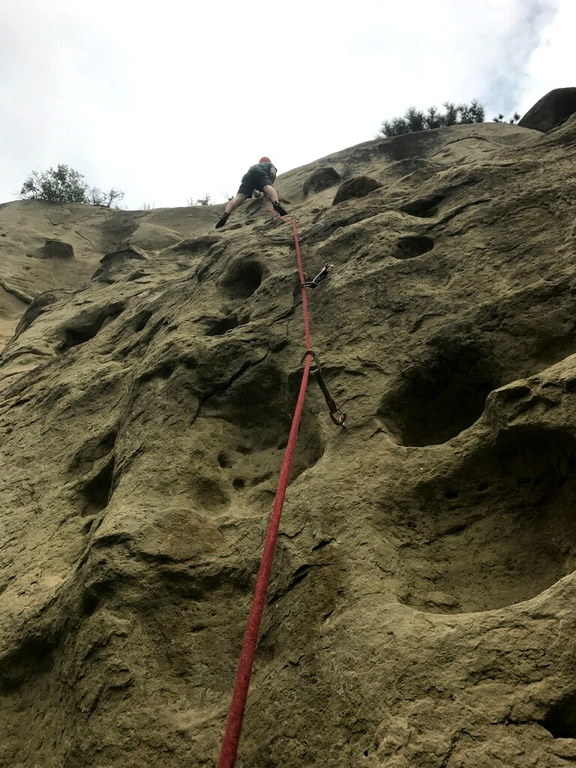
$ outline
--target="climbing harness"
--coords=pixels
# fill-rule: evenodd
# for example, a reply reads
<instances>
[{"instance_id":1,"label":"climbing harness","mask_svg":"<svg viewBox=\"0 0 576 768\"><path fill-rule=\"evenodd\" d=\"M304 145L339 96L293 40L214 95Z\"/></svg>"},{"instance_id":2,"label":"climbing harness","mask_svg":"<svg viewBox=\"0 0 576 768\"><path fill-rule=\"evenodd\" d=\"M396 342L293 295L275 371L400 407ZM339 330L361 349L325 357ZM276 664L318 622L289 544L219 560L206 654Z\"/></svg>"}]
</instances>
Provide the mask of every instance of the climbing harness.
<instances>
[{"instance_id":1,"label":"climbing harness","mask_svg":"<svg viewBox=\"0 0 576 768\"><path fill-rule=\"evenodd\" d=\"M312 347L306 287L314 287L327 277L332 265L327 264L315 279L307 282L304 275L296 220L292 219L291 223L294 239L301 293L305 343L305 352L302 358L303 369L299 392L292 420L265 539L251 607L248 616L229 710L217 768L234 768L240 739L252 669L266 597L291 466L296 446L310 373L316 377L327 403L332 421L339 426L346 427L346 414L342 413L332 398L325 383L318 358ZM270 212L286 223L286 219L266 205ZM323 272L323 277L317 280Z\"/></svg>"}]
</instances>

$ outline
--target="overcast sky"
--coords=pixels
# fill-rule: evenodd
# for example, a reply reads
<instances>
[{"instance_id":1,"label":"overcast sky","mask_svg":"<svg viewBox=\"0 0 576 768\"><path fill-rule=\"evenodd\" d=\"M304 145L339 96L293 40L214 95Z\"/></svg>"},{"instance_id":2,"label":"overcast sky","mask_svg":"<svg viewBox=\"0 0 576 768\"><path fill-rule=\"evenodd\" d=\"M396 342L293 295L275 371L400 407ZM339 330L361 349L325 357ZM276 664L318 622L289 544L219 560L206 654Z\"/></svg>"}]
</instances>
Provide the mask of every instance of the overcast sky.
<instances>
[{"instance_id":1,"label":"overcast sky","mask_svg":"<svg viewBox=\"0 0 576 768\"><path fill-rule=\"evenodd\" d=\"M132 0L2 0L0 12L0 203L17 199L23 180L33 171L42 171L63 163L82 173L89 184L107 190L114 186L125 191L123 208L182 206L209 193L215 203L234 193L245 170L262 155L271 156L280 173L376 136L382 121L402 114L412 105L419 108L477 99L485 105L487 120L499 113L525 112L552 88L576 86L576 58L572 52L576 15L575 0L414 0L394 3L383 0L217 0L207 3L173 0L145 3Z\"/></svg>"}]
</instances>

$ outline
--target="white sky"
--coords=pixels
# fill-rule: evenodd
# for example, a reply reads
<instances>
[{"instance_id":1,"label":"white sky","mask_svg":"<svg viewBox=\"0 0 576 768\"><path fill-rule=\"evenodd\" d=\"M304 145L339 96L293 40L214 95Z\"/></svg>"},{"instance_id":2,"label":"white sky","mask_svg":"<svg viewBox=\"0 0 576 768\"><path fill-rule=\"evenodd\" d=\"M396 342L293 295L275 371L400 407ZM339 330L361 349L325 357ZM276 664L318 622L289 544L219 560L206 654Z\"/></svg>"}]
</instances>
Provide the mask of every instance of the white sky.
<instances>
[{"instance_id":1,"label":"white sky","mask_svg":"<svg viewBox=\"0 0 576 768\"><path fill-rule=\"evenodd\" d=\"M487 120L499 113L525 112L552 88L576 86L576 58L572 52L576 15L575 0L417 0L394 2L383 0L231 0L138 2L125 0L1 0L0 17L0 203L16 199L27 175L64 163L83 174L87 183L105 190L115 187L124 190L123 208L181 206L208 193L216 203L235 193L243 172L262 155L270 155L280 173L376 136L383 120L402 115L412 105L422 109L448 101L468 102L476 98L485 106Z\"/></svg>"}]
</instances>

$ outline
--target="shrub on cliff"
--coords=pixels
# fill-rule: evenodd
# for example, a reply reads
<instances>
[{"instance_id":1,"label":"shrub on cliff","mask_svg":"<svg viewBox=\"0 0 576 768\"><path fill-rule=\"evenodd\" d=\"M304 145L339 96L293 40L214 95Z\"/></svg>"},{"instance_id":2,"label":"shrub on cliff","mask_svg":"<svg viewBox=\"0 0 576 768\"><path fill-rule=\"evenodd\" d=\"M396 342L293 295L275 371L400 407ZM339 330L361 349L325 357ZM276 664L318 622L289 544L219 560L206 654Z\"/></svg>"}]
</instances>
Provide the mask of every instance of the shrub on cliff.
<instances>
[{"instance_id":1,"label":"shrub on cliff","mask_svg":"<svg viewBox=\"0 0 576 768\"><path fill-rule=\"evenodd\" d=\"M511 118L506 118L503 114L499 114L493 118L493 122L503 123L507 123L511 125L517 125L521 117L519 113L515 112Z\"/></svg>"},{"instance_id":2,"label":"shrub on cliff","mask_svg":"<svg viewBox=\"0 0 576 768\"><path fill-rule=\"evenodd\" d=\"M20 198L42 200L52 203L81 203L110 208L124 197L123 191L113 188L106 192L96 187L89 187L84 181L84 176L66 165L59 164L56 169L52 168L43 172L32 172L24 182L20 191Z\"/></svg>"},{"instance_id":3,"label":"shrub on cliff","mask_svg":"<svg viewBox=\"0 0 576 768\"><path fill-rule=\"evenodd\" d=\"M485 116L485 109L477 100L473 100L468 104L462 104L456 105L450 102L444 102L445 112L440 111L434 106L429 107L427 111L418 110L414 107L410 107L402 117L397 117L387 121L383 121L379 134L387 137L419 131L428 130L460 123L467 123L484 122Z\"/></svg>"}]
</instances>

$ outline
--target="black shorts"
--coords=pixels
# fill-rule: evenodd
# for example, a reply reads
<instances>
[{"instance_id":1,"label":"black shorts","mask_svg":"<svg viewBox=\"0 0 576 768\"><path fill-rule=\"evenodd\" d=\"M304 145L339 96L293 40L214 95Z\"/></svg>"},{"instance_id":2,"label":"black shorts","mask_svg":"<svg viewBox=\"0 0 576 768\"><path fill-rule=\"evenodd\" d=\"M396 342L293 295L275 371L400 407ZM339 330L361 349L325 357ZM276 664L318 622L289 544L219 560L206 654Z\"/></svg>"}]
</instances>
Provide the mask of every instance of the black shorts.
<instances>
[{"instance_id":1,"label":"black shorts","mask_svg":"<svg viewBox=\"0 0 576 768\"><path fill-rule=\"evenodd\" d=\"M240 186L237 194L242 194L249 198L255 189L262 191L266 185L273 185L270 176L258 169L251 169L242 177Z\"/></svg>"}]
</instances>

